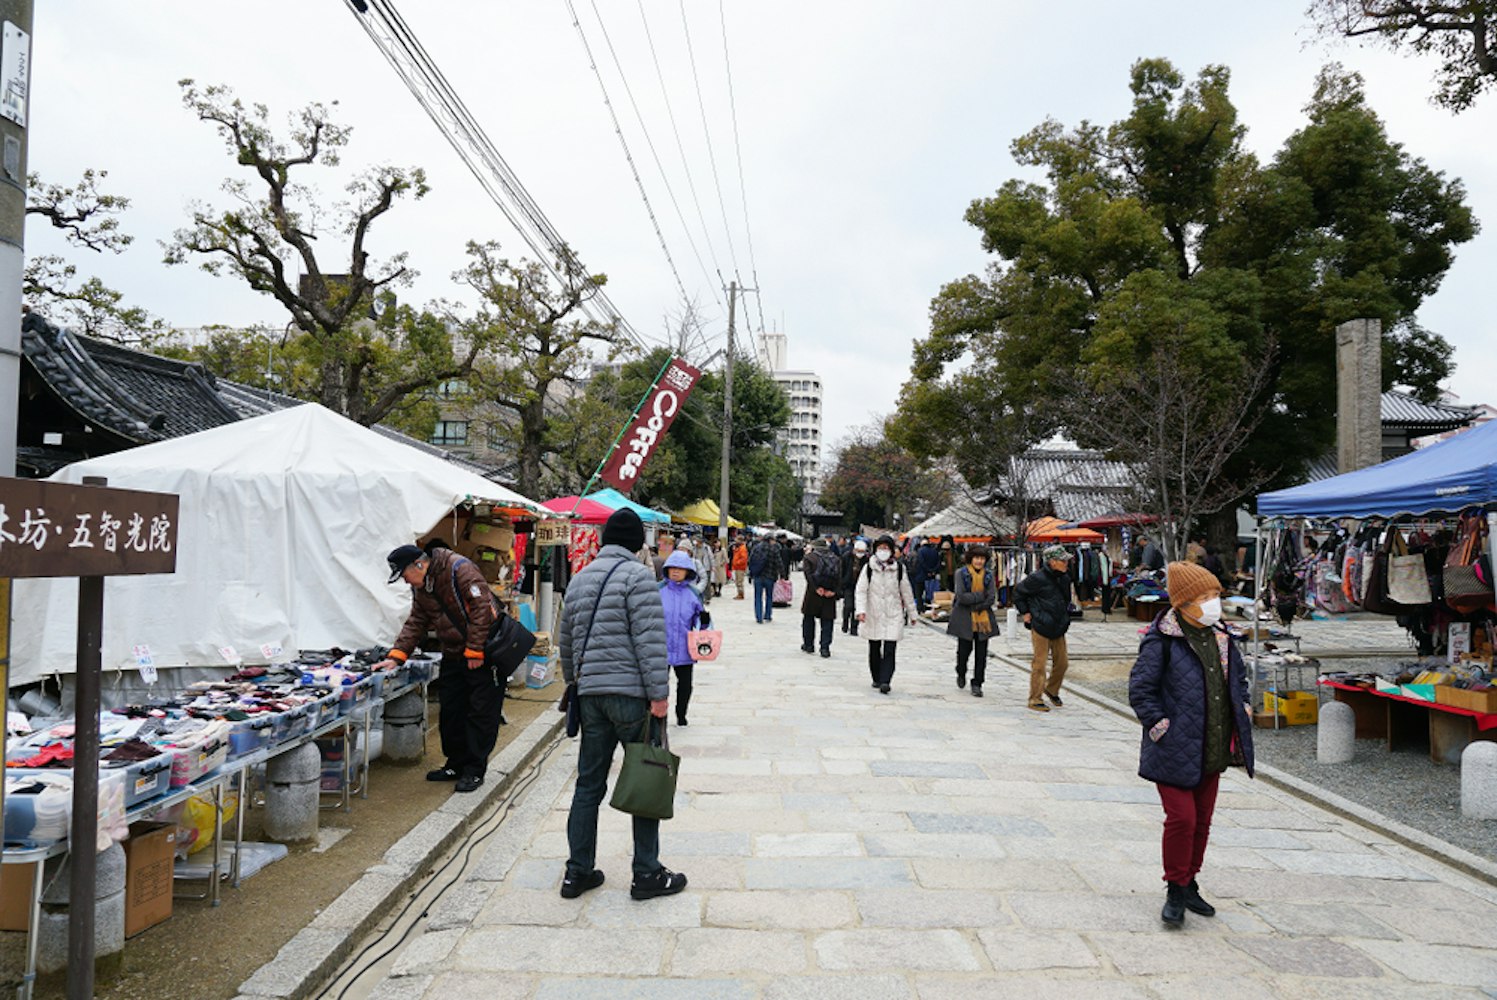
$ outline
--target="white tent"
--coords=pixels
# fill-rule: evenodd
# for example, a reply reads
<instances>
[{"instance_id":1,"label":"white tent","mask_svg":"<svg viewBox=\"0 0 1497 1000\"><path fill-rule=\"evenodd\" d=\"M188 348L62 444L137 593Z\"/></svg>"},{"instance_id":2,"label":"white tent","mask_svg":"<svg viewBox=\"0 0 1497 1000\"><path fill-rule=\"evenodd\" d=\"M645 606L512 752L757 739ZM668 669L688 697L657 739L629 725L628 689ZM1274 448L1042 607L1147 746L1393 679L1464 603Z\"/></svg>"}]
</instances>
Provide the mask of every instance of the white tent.
<instances>
[{"instance_id":1,"label":"white tent","mask_svg":"<svg viewBox=\"0 0 1497 1000\"><path fill-rule=\"evenodd\" d=\"M521 514L541 510L534 502L451 463L386 437L311 403L209 430L69 465L50 478L76 484L85 476L104 476L111 486L180 495L176 574L109 578L105 584L103 658L105 670L134 668L133 646L146 644L159 667L225 665L219 648L231 645L247 662L266 662L261 646L278 646L287 651L389 642L409 610L409 588L388 584L387 551L432 530L456 505L476 501ZM75 667L77 584L73 579L39 579L14 583L12 685L26 684L54 674L71 674Z\"/></svg>"}]
</instances>

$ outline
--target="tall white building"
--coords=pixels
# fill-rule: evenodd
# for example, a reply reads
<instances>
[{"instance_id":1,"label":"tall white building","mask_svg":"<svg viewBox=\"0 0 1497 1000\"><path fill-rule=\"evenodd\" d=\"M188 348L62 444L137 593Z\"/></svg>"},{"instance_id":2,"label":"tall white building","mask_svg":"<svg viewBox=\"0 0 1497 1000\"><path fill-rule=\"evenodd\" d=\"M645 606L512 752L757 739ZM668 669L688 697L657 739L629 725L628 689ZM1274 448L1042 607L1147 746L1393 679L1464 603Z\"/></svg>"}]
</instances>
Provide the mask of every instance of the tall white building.
<instances>
[{"instance_id":1,"label":"tall white building","mask_svg":"<svg viewBox=\"0 0 1497 1000\"><path fill-rule=\"evenodd\" d=\"M790 369L787 365L787 339L784 333L765 333L759 338L760 360L788 395L791 411L791 422L777 434L778 451L789 463L804 491L807 502L814 501L822 490L822 416L823 386L819 375L809 370Z\"/></svg>"}]
</instances>

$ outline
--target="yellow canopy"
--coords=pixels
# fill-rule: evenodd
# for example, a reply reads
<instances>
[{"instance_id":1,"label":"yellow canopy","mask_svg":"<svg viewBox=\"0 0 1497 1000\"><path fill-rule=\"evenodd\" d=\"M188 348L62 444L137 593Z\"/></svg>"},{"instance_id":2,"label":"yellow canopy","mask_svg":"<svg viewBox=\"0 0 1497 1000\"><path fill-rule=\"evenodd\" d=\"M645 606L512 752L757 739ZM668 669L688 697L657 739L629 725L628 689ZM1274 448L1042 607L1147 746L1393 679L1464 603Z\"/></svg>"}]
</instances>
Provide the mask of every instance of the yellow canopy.
<instances>
[{"instance_id":1,"label":"yellow canopy","mask_svg":"<svg viewBox=\"0 0 1497 1000\"><path fill-rule=\"evenodd\" d=\"M704 498L695 502L679 511L675 515L677 519L685 522L707 526L717 526L721 523L719 506L714 500ZM744 523L729 516L727 523L730 527L743 529Z\"/></svg>"}]
</instances>

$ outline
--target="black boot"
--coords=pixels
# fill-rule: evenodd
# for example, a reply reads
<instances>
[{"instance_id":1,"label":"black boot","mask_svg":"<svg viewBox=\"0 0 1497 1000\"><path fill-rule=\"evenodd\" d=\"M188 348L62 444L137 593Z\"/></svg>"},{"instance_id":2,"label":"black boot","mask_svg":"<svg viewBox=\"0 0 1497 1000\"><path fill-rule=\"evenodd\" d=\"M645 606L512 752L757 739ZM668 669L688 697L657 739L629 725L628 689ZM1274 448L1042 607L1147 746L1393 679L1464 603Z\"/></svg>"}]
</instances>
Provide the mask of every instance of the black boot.
<instances>
[{"instance_id":1,"label":"black boot","mask_svg":"<svg viewBox=\"0 0 1497 1000\"><path fill-rule=\"evenodd\" d=\"M1186 886L1174 883L1167 883L1167 898L1161 912L1161 920L1172 928L1181 928L1184 922Z\"/></svg>"},{"instance_id":2,"label":"black boot","mask_svg":"<svg viewBox=\"0 0 1497 1000\"><path fill-rule=\"evenodd\" d=\"M1215 907L1201 897L1196 880L1192 879L1190 883L1184 888L1184 906L1192 912L1207 917L1214 916L1216 912Z\"/></svg>"},{"instance_id":3,"label":"black boot","mask_svg":"<svg viewBox=\"0 0 1497 1000\"><path fill-rule=\"evenodd\" d=\"M982 685L974 681L971 686L971 692L972 696L980 698L983 697Z\"/></svg>"},{"instance_id":4,"label":"black boot","mask_svg":"<svg viewBox=\"0 0 1497 1000\"><path fill-rule=\"evenodd\" d=\"M956 681L958 689L963 689L966 685L966 673L964 670L958 669L957 674L957 679Z\"/></svg>"}]
</instances>

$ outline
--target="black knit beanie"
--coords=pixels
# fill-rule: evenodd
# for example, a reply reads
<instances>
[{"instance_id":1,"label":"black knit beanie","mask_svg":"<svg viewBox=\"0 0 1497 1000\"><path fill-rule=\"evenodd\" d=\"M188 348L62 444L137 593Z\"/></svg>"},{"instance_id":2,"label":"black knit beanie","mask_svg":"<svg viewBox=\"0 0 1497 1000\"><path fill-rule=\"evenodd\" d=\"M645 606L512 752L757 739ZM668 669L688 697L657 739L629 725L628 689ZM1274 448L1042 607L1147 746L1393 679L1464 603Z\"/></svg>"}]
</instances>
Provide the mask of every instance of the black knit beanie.
<instances>
[{"instance_id":1,"label":"black knit beanie","mask_svg":"<svg viewBox=\"0 0 1497 1000\"><path fill-rule=\"evenodd\" d=\"M636 552L643 548L645 543L645 534L643 524L637 513L626 507L615 511L606 522L601 537L602 546L619 545L632 552Z\"/></svg>"}]
</instances>

